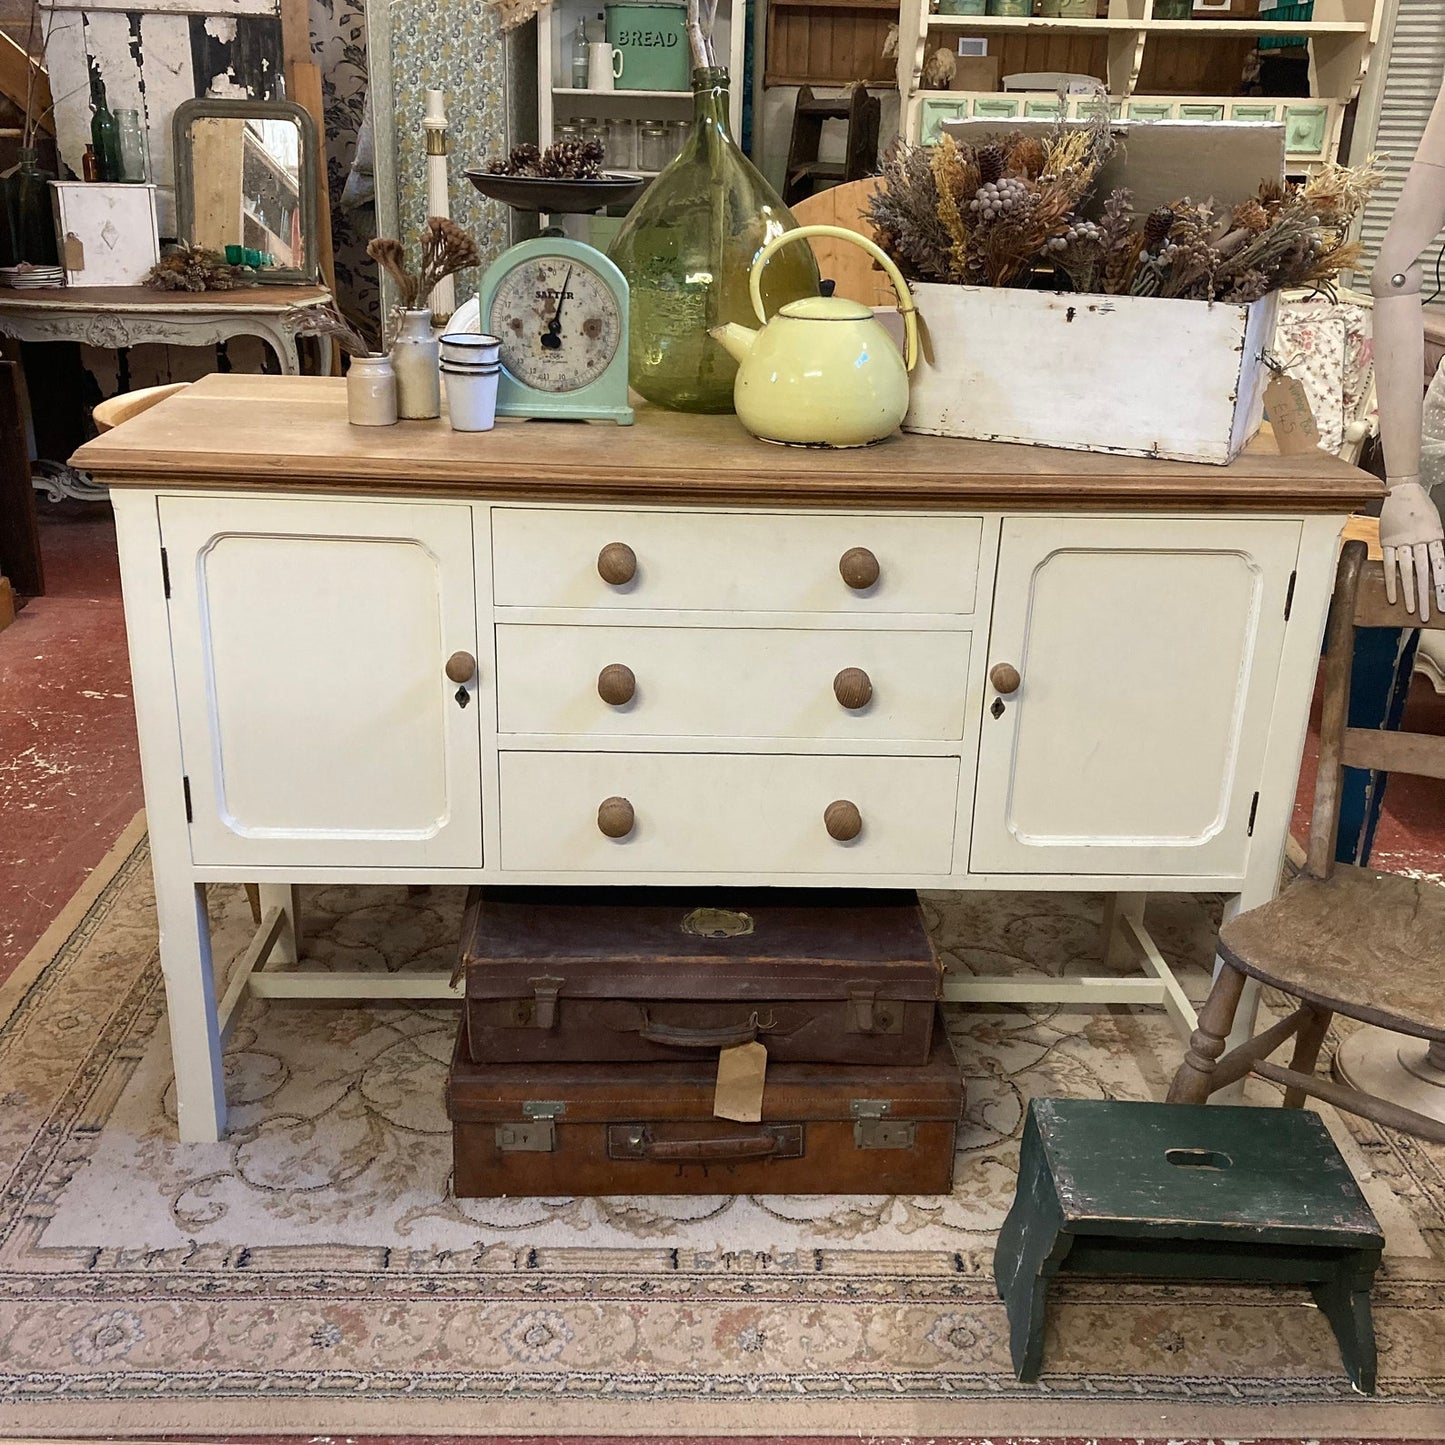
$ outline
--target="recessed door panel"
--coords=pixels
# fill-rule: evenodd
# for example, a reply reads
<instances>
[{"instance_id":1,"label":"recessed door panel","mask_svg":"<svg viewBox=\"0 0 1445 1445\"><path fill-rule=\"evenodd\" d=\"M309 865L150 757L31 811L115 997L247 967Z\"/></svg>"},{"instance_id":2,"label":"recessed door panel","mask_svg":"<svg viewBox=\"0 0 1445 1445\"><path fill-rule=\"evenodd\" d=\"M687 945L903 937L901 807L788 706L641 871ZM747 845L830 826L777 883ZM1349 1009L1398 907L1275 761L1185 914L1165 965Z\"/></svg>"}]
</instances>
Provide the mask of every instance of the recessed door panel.
<instances>
[{"instance_id":1,"label":"recessed door panel","mask_svg":"<svg viewBox=\"0 0 1445 1445\"><path fill-rule=\"evenodd\" d=\"M477 654L470 509L443 505L167 498L161 500L162 534L172 581L171 614L185 762L192 796L192 849L196 863L345 864L356 866L481 866L480 739L475 679L462 690L444 671L452 652Z\"/></svg>"},{"instance_id":2,"label":"recessed door panel","mask_svg":"<svg viewBox=\"0 0 1445 1445\"><path fill-rule=\"evenodd\" d=\"M973 872L1230 874L1242 871L1248 852L1249 814L1262 762L1283 635L1285 601L1300 531L1296 522L1019 518L1004 523L988 662L1013 665L1021 679L1016 691L1002 692L991 682L985 691L971 864Z\"/></svg>"}]
</instances>

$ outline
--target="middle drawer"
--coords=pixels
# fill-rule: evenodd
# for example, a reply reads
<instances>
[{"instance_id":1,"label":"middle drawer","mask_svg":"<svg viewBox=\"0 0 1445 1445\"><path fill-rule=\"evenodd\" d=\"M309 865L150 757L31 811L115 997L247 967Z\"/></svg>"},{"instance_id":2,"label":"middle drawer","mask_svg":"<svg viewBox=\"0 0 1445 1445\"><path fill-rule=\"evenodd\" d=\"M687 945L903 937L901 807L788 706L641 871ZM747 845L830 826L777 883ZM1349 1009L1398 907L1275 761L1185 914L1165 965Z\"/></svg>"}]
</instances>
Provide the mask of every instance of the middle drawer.
<instances>
[{"instance_id":1,"label":"middle drawer","mask_svg":"<svg viewBox=\"0 0 1445 1445\"><path fill-rule=\"evenodd\" d=\"M653 736L938 741L958 740L963 734L971 639L967 632L867 631L503 624L496 627L498 724L501 734L557 734L604 737Z\"/></svg>"}]
</instances>

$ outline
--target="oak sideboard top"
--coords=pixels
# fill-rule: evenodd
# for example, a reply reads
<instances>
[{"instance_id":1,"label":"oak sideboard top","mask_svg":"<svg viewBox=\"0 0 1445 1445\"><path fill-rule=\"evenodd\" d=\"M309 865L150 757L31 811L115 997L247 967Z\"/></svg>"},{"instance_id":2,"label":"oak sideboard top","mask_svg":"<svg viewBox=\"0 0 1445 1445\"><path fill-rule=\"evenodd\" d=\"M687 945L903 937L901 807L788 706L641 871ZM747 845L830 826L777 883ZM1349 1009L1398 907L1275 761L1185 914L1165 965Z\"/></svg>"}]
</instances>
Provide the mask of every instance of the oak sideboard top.
<instances>
[{"instance_id":1,"label":"oak sideboard top","mask_svg":"<svg viewBox=\"0 0 1445 1445\"><path fill-rule=\"evenodd\" d=\"M345 383L339 378L232 375L206 376L185 391L80 448L72 461L111 486L177 486L206 489L686 504L919 507L944 509L1115 508L1346 513L1384 494L1379 480L1324 452L1283 458L1265 436L1228 467L901 434L869 448L840 451L781 447L749 437L735 417L682 415L640 405L635 424L501 421L491 433L456 433L443 421L407 422L384 428L351 427L346 420Z\"/></svg>"}]
</instances>

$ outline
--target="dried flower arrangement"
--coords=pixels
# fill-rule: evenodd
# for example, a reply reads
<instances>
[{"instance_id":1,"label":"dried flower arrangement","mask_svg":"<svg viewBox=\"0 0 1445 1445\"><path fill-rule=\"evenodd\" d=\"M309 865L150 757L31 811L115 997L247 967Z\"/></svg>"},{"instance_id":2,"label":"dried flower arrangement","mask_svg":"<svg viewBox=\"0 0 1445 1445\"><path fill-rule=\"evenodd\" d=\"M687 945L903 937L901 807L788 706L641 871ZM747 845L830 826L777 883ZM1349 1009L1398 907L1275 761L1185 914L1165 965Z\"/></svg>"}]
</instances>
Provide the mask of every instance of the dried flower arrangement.
<instances>
[{"instance_id":1,"label":"dried flower arrangement","mask_svg":"<svg viewBox=\"0 0 1445 1445\"><path fill-rule=\"evenodd\" d=\"M158 290L192 292L223 291L253 284L257 273L249 267L229 264L219 252L184 242L178 242L168 247L143 279L142 285Z\"/></svg>"},{"instance_id":2,"label":"dried flower arrangement","mask_svg":"<svg viewBox=\"0 0 1445 1445\"><path fill-rule=\"evenodd\" d=\"M282 318L282 325L295 336L314 336L332 341L348 356L365 357L378 355L358 328L333 304L314 306L293 306L288 308Z\"/></svg>"},{"instance_id":3,"label":"dried flower arrangement","mask_svg":"<svg viewBox=\"0 0 1445 1445\"><path fill-rule=\"evenodd\" d=\"M524 144L514 147L507 158L493 157L486 162L485 171L490 175L569 180L600 178L603 174L604 147L600 141L594 139L583 141L559 141L540 151L534 144Z\"/></svg>"},{"instance_id":4,"label":"dried flower arrangement","mask_svg":"<svg viewBox=\"0 0 1445 1445\"><path fill-rule=\"evenodd\" d=\"M1057 126L1045 137L1015 133L998 142L960 145L947 135L934 147L900 147L888 158L867 212L882 245L915 280L1000 287L1040 284L1083 292L1249 303L1276 289L1298 287L1329 291L1340 272L1358 264L1361 249L1347 238L1352 222L1383 176L1372 160L1354 168L1326 164L1301 186L1262 186L1259 195L1231 208L1186 197L1136 218L1130 191L1120 187L1109 194L1095 220L1083 215L1100 168L1116 146L1112 127L1103 116L1085 126Z\"/></svg>"},{"instance_id":5,"label":"dried flower arrangement","mask_svg":"<svg viewBox=\"0 0 1445 1445\"><path fill-rule=\"evenodd\" d=\"M403 309L414 310L424 306L439 281L465 268L479 264L480 256L475 241L466 230L448 218L432 216L428 219L420 237L420 266L414 271L407 266L406 251L401 241L380 236L368 242L367 253L393 278L398 290L398 303Z\"/></svg>"}]
</instances>

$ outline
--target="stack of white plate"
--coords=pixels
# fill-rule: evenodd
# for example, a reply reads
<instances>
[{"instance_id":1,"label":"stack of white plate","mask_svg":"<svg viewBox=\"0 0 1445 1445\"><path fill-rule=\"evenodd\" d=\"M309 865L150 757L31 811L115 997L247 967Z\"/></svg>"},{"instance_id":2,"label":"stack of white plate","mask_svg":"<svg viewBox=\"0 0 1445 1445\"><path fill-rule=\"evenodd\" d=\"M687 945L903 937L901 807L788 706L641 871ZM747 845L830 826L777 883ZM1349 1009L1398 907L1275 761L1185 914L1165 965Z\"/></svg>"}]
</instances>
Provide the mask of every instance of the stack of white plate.
<instances>
[{"instance_id":1,"label":"stack of white plate","mask_svg":"<svg viewBox=\"0 0 1445 1445\"><path fill-rule=\"evenodd\" d=\"M22 289L61 287L65 285L65 272L61 266L33 265L22 263L13 267L0 267L0 286Z\"/></svg>"}]
</instances>

